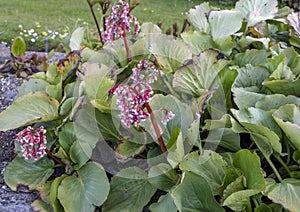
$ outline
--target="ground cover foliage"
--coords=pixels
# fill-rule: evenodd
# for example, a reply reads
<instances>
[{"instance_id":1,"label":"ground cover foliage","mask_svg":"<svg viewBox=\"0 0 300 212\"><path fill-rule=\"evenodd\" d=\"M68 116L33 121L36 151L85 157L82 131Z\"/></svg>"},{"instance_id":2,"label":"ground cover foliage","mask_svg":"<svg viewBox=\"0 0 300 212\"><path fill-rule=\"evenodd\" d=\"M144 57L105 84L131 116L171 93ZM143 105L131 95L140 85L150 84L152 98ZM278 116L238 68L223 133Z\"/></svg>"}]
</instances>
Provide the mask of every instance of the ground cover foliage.
<instances>
[{"instance_id":1,"label":"ground cover foliage","mask_svg":"<svg viewBox=\"0 0 300 212\"><path fill-rule=\"evenodd\" d=\"M83 47L86 30L83 26L73 32L68 44L70 51L65 59L50 65L45 72L38 72L20 87L18 97L13 104L0 114L0 130L5 131L22 127L16 137L16 149L18 156L6 167L4 175L6 184L15 191L21 184L40 191L41 197L32 204L34 210L47 211L137 211L296 211L300 208L299 202L300 184L299 95L300 51L300 14L287 7L279 8L276 0L239 0L233 10L220 10L205 3L188 10L187 19L194 29L182 32L179 37L165 35L157 25L150 23L139 24L135 17L130 14L130 5L120 0L105 22L111 24L101 33L103 45L99 50ZM90 1L91 8L97 4L104 6L106 1Z\"/></svg>"}]
</instances>

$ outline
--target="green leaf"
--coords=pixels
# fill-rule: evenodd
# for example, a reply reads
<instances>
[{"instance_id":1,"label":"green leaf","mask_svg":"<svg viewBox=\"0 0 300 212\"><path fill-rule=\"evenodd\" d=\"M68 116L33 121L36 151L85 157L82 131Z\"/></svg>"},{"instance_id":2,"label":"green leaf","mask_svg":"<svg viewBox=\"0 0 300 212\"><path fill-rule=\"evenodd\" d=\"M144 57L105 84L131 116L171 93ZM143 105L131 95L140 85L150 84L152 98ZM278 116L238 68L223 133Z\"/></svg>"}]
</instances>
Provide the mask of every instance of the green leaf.
<instances>
[{"instance_id":1,"label":"green leaf","mask_svg":"<svg viewBox=\"0 0 300 212\"><path fill-rule=\"evenodd\" d=\"M259 191L251 189L246 189L248 190L241 190L236 192L232 194L227 198L225 200L223 203L223 206L227 206L231 208L234 211L245 211L249 210L247 207L249 203L248 202L250 201L249 198L250 197L258 193Z\"/></svg>"},{"instance_id":2,"label":"green leaf","mask_svg":"<svg viewBox=\"0 0 300 212\"><path fill-rule=\"evenodd\" d=\"M59 104L57 100L53 98L48 96L45 92L36 92L35 93L31 93L21 97L15 100L12 105L10 105L7 109L0 113L0 131L5 131L34 123L41 122L52 121L58 117L58 108Z\"/></svg>"},{"instance_id":3,"label":"green leaf","mask_svg":"<svg viewBox=\"0 0 300 212\"><path fill-rule=\"evenodd\" d=\"M169 191L177 184L179 180L179 176L173 168L168 164L164 163L160 163L160 164L153 166L149 169L149 175L148 173L149 181L150 183L158 189L165 191Z\"/></svg>"},{"instance_id":4,"label":"green leaf","mask_svg":"<svg viewBox=\"0 0 300 212\"><path fill-rule=\"evenodd\" d=\"M5 182L12 190L16 191L18 185L22 184L24 185L28 185L29 189L34 189L45 182L53 173L54 171L54 164L53 160L50 160L45 157L35 162L31 163L28 162L19 157L16 157L5 169L4 174L4 178Z\"/></svg>"},{"instance_id":5,"label":"green leaf","mask_svg":"<svg viewBox=\"0 0 300 212\"><path fill-rule=\"evenodd\" d=\"M25 53L26 49L26 44L22 37L21 36L17 36L14 40L12 44L11 51L12 55L17 58L18 56L22 57Z\"/></svg>"},{"instance_id":6,"label":"green leaf","mask_svg":"<svg viewBox=\"0 0 300 212\"><path fill-rule=\"evenodd\" d=\"M260 206L259 206L255 208L254 207L254 212L272 212L271 206L270 208L268 205L267 205L263 203L264 204L260 204Z\"/></svg>"},{"instance_id":7,"label":"green leaf","mask_svg":"<svg viewBox=\"0 0 300 212\"><path fill-rule=\"evenodd\" d=\"M177 208L172 197L171 198L171 193L167 193L166 195L162 195L159 199L157 203L154 203L150 205L150 211L153 212L172 212L177 211Z\"/></svg>"},{"instance_id":8,"label":"green leaf","mask_svg":"<svg viewBox=\"0 0 300 212\"><path fill-rule=\"evenodd\" d=\"M189 31L181 33L181 36L185 43L186 43L190 46L192 53L196 55L205 50L211 48L216 47L216 45L212 39L212 37L211 36L201 32L197 31Z\"/></svg>"},{"instance_id":9,"label":"green leaf","mask_svg":"<svg viewBox=\"0 0 300 212\"><path fill-rule=\"evenodd\" d=\"M278 10L277 5L277 0L241 0L236 3L236 5L235 10L239 11L247 21L247 26L253 26L257 23L264 20L271 19L274 17Z\"/></svg>"},{"instance_id":10,"label":"green leaf","mask_svg":"<svg viewBox=\"0 0 300 212\"><path fill-rule=\"evenodd\" d=\"M189 127L193 121L193 115L190 107L186 104L180 101L175 97L171 95L164 96L160 94L155 94L151 100L150 105L156 116L157 122L162 132L162 135L165 143L169 140L172 133L175 128L181 128L182 138L185 139ZM162 108L172 111L175 115L173 119L168 122L166 126L162 124L162 118L165 112ZM154 132L150 118L145 121L146 122L142 122L141 126L143 126L150 133ZM156 135L153 134L152 137L156 139Z\"/></svg>"},{"instance_id":11,"label":"green leaf","mask_svg":"<svg viewBox=\"0 0 300 212\"><path fill-rule=\"evenodd\" d=\"M156 38L155 42L151 43L149 47L149 51L156 57L159 64L165 72L170 73L168 72L174 73L184 62L185 61L192 58L192 54L189 49L188 45L180 40L170 39L170 37L167 37L162 35L160 36L156 36Z\"/></svg>"},{"instance_id":12,"label":"green leaf","mask_svg":"<svg viewBox=\"0 0 300 212\"><path fill-rule=\"evenodd\" d=\"M176 187L171 194L177 207L179 211L215 211L213 212L225 211L218 203L214 198L210 187L206 180L202 177L198 175L194 174L190 172L184 172L183 177L181 184Z\"/></svg>"},{"instance_id":13,"label":"green leaf","mask_svg":"<svg viewBox=\"0 0 300 212\"><path fill-rule=\"evenodd\" d=\"M75 29L71 36L69 43L69 47L70 47L72 51L75 50L80 50L81 48L81 43L83 42L84 38L84 36L86 29L85 27L77 27L79 28Z\"/></svg>"},{"instance_id":14,"label":"green leaf","mask_svg":"<svg viewBox=\"0 0 300 212\"><path fill-rule=\"evenodd\" d=\"M246 187L249 189L255 189L259 191L263 191L265 188L265 182L263 174L261 169L260 158L255 154L246 149L237 152L234 158L233 165L241 170L246 179Z\"/></svg>"},{"instance_id":15,"label":"green leaf","mask_svg":"<svg viewBox=\"0 0 300 212\"><path fill-rule=\"evenodd\" d=\"M64 116L71 112L73 106L74 106L78 99L78 97L69 97L71 98L67 98L61 105L59 113L62 116Z\"/></svg>"},{"instance_id":16,"label":"green leaf","mask_svg":"<svg viewBox=\"0 0 300 212\"><path fill-rule=\"evenodd\" d=\"M167 159L171 166L174 168L178 165L184 156L185 155L183 141L182 134L179 128L175 128L166 147L167 147L168 151Z\"/></svg>"},{"instance_id":17,"label":"green leaf","mask_svg":"<svg viewBox=\"0 0 300 212\"><path fill-rule=\"evenodd\" d=\"M300 75L293 79L277 79L279 80L266 79L263 83L263 85L269 89L272 93L276 93L286 95L292 95L300 97Z\"/></svg>"},{"instance_id":18,"label":"green leaf","mask_svg":"<svg viewBox=\"0 0 300 212\"><path fill-rule=\"evenodd\" d=\"M281 137L281 132L276 123L272 118L271 114L259 109L255 108L251 108L238 111L233 109L231 110L233 114L238 120L245 128L250 134L251 138L262 152L265 157L270 156L274 151L280 153L281 153L281 147L280 139L278 132Z\"/></svg>"},{"instance_id":19,"label":"green leaf","mask_svg":"<svg viewBox=\"0 0 300 212\"><path fill-rule=\"evenodd\" d=\"M175 90L189 94L191 94L195 97L199 97L201 96L210 90L214 89L216 85L220 84L218 76L218 73L228 64L229 60L223 59L223 55L222 53L212 49L209 49L196 56L185 65L175 72L173 82L173 86Z\"/></svg>"},{"instance_id":20,"label":"green leaf","mask_svg":"<svg viewBox=\"0 0 300 212\"><path fill-rule=\"evenodd\" d=\"M226 37L233 34L239 30L241 28L243 19L243 18L240 12L230 10L222 10L218 11L210 11L208 19L211 30L211 34L214 40L215 40Z\"/></svg>"},{"instance_id":21,"label":"green leaf","mask_svg":"<svg viewBox=\"0 0 300 212\"><path fill-rule=\"evenodd\" d=\"M90 158L92 154L92 149L90 145L90 144L85 141L81 140L76 140L72 145L70 148L69 153L70 151L70 157L73 162L76 163L75 169L78 169L86 163Z\"/></svg>"},{"instance_id":22,"label":"green leaf","mask_svg":"<svg viewBox=\"0 0 300 212\"><path fill-rule=\"evenodd\" d=\"M242 88L232 88L233 98L235 103L239 109L246 109L251 107L255 107L256 103L265 97L265 95L263 94L258 93L249 91L246 90L248 89Z\"/></svg>"},{"instance_id":23,"label":"green leaf","mask_svg":"<svg viewBox=\"0 0 300 212\"><path fill-rule=\"evenodd\" d=\"M267 95L263 97L265 98L260 99L255 105L256 108L259 108L263 110L269 111L273 110L278 109L282 106L288 104L294 104L298 106L300 105L300 98L292 95L287 96L280 94L275 94L273 95Z\"/></svg>"},{"instance_id":24,"label":"green leaf","mask_svg":"<svg viewBox=\"0 0 300 212\"><path fill-rule=\"evenodd\" d=\"M184 170L185 171L189 171L203 177L208 183L211 188L213 194L215 195L218 193L218 189L222 184L225 176L226 170L225 171L226 163L219 154L216 153L209 150L204 150L199 156L199 152L193 152L185 156L185 157L180 164L180 169Z\"/></svg>"},{"instance_id":25,"label":"green leaf","mask_svg":"<svg viewBox=\"0 0 300 212\"><path fill-rule=\"evenodd\" d=\"M109 183L105 172L102 166L96 163L92 162L88 162L77 171L78 177L74 175L64 178L60 185L58 189L58 198L61 203L66 211L82 212L83 211L93 211L95 206L100 206L106 199L108 195L109 191Z\"/></svg>"},{"instance_id":26,"label":"green leaf","mask_svg":"<svg viewBox=\"0 0 300 212\"><path fill-rule=\"evenodd\" d=\"M269 54L266 50L251 49L251 50L248 49L244 52L236 54L234 58L234 62L240 67L246 66L248 64L255 65L262 64L267 62L267 58Z\"/></svg>"},{"instance_id":27,"label":"green leaf","mask_svg":"<svg viewBox=\"0 0 300 212\"><path fill-rule=\"evenodd\" d=\"M52 212L53 210L53 208L48 204L42 200L38 199L34 201L31 205L31 206L34 211L47 212Z\"/></svg>"},{"instance_id":28,"label":"green leaf","mask_svg":"<svg viewBox=\"0 0 300 212\"><path fill-rule=\"evenodd\" d=\"M237 69L238 73L238 78L237 76L236 80L234 84L234 87L241 88L247 88L248 91L259 92L259 91L263 91L263 86L262 84L265 79L269 77L270 74L269 73L265 68L257 66L247 65L245 67L239 68Z\"/></svg>"},{"instance_id":29,"label":"green leaf","mask_svg":"<svg viewBox=\"0 0 300 212\"><path fill-rule=\"evenodd\" d=\"M90 63L85 63L83 64L83 68L85 76L84 77L85 89L86 93L90 99L96 99L107 100L108 96L108 90L112 88L114 84L114 80L109 79L108 76L109 76L111 72L110 68L109 68L104 65L96 63L92 63L88 62Z\"/></svg>"},{"instance_id":30,"label":"green leaf","mask_svg":"<svg viewBox=\"0 0 300 212\"><path fill-rule=\"evenodd\" d=\"M273 202L281 204L283 207L291 211L298 211L300 207L300 201L299 203L300 195L300 180L296 179L288 178L290 179L284 179L281 183L277 183L272 179L268 179L266 180L267 184L267 188L265 192L265 196L266 194L270 200L271 199Z\"/></svg>"},{"instance_id":31,"label":"green leaf","mask_svg":"<svg viewBox=\"0 0 300 212\"><path fill-rule=\"evenodd\" d=\"M24 82L18 89L18 95L15 97L18 98L27 94L39 91L45 91L47 86L49 85L49 83L45 81L40 79L36 79L30 78L29 80Z\"/></svg>"},{"instance_id":32,"label":"green leaf","mask_svg":"<svg viewBox=\"0 0 300 212\"><path fill-rule=\"evenodd\" d=\"M137 155L144 151L145 147L143 144L134 143L126 140L127 141L125 141L117 146L116 152L120 154L121 156L128 157Z\"/></svg>"},{"instance_id":33,"label":"green leaf","mask_svg":"<svg viewBox=\"0 0 300 212\"><path fill-rule=\"evenodd\" d=\"M74 124L73 122L68 122L70 123L66 123L61 129L58 134L59 142L62 147L65 151L69 153L70 148L75 141L77 140Z\"/></svg>"},{"instance_id":34,"label":"green leaf","mask_svg":"<svg viewBox=\"0 0 300 212\"><path fill-rule=\"evenodd\" d=\"M190 9L187 15L187 18L189 21L198 31L203 32L208 34L210 31L209 22L208 24L207 15L210 12L211 8L209 5L210 4L206 2L199 5L194 8Z\"/></svg>"},{"instance_id":35,"label":"green leaf","mask_svg":"<svg viewBox=\"0 0 300 212\"><path fill-rule=\"evenodd\" d=\"M145 172L137 167L131 167L126 169L121 170L118 174L113 177L111 181L111 189L107 200L104 204L102 208L103 212L110 211L125 211L138 212L142 211L143 207L149 202L153 194L155 193L156 189L148 182L147 175Z\"/></svg>"},{"instance_id":36,"label":"green leaf","mask_svg":"<svg viewBox=\"0 0 300 212\"><path fill-rule=\"evenodd\" d=\"M57 197L58 193L58 188L60 185L63 179L64 179L69 175L64 174L59 177L55 178L51 184L50 192L51 204L54 210L54 211L59 212L64 212L64 210L62 206Z\"/></svg>"},{"instance_id":37,"label":"green leaf","mask_svg":"<svg viewBox=\"0 0 300 212\"><path fill-rule=\"evenodd\" d=\"M300 142L299 138L300 134L300 121L299 123L300 117L300 107L295 105L288 104L281 107L276 111L273 114L274 119L287 136L294 147L298 150L300 150Z\"/></svg>"}]
</instances>

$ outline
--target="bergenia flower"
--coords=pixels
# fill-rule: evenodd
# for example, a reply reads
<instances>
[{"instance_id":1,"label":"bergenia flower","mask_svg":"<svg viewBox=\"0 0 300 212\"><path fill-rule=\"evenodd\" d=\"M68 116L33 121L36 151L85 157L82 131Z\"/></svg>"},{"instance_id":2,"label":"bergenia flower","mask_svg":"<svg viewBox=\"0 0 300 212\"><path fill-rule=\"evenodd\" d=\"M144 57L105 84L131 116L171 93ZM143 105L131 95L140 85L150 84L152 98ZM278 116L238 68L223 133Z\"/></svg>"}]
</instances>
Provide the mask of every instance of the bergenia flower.
<instances>
[{"instance_id":1,"label":"bergenia flower","mask_svg":"<svg viewBox=\"0 0 300 212\"><path fill-rule=\"evenodd\" d=\"M287 16L287 19L290 26L292 26L295 31L298 37L299 35L300 37L300 12L293 12Z\"/></svg>"},{"instance_id":2,"label":"bergenia flower","mask_svg":"<svg viewBox=\"0 0 300 212\"><path fill-rule=\"evenodd\" d=\"M145 110L145 106L151 107L149 105L153 91L150 84L157 80L157 76L159 71L155 65L151 61L147 60L141 60L137 66L132 69L132 74L131 76L132 84L121 84L114 87L108 92L111 94L115 94L117 97L117 104L120 110L119 117L124 125L129 128L131 125L138 126L141 122L145 121L148 116L150 116L149 109L147 113ZM162 121L164 125L175 116L171 111L164 109L166 112ZM147 75L146 77L143 73L143 70Z\"/></svg>"},{"instance_id":3,"label":"bergenia flower","mask_svg":"<svg viewBox=\"0 0 300 212\"><path fill-rule=\"evenodd\" d=\"M128 3L122 0L120 0L116 5L112 7L112 13L105 21L106 30L103 33L103 41L109 43L113 44L115 38L122 38L126 36L126 31L130 32L131 30L131 25L133 22L134 26L134 33L136 34L139 32L140 28L139 22L138 22L136 17L130 14L130 8Z\"/></svg>"},{"instance_id":4,"label":"bergenia flower","mask_svg":"<svg viewBox=\"0 0 300 212\"><path fill-rule=\"evenodd\" d=\"M43 126L42 126L38 128L33 128L29 126L16 134L15 139L18 144L19 144L21 149L22 155L26 160L32 159L36 160L46 155L46 146L47 142L46 137L45 135L46 131Z\"/></svg>"}]
</instances>

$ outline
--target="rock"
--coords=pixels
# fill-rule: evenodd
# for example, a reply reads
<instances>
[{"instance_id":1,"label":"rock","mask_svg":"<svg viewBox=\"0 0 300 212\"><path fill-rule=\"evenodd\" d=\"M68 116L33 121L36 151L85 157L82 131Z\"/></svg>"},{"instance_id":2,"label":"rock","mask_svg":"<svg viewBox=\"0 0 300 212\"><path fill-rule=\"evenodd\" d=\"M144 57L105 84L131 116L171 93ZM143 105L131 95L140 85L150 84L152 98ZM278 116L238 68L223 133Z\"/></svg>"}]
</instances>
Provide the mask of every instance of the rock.
<instances>
[{"instance_id":1,"label":"rock","mask_svg":"<svg viewBox=\"0 0 300 212\"><path fill-rule=\"evenodd\" d=\"M6 45L2 44L0 44L0 64L4 63L5 60L10 58L11 57L10 50Z\"/></svg>"}]
</instances>

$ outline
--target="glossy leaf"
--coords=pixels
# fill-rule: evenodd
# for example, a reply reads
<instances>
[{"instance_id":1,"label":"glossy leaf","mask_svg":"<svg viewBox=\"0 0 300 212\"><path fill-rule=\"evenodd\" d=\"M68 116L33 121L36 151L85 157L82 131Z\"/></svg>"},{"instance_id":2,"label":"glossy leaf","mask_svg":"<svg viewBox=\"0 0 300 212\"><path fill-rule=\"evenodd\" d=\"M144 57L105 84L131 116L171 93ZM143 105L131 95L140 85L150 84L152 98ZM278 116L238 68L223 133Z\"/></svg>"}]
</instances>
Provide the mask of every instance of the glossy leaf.
<instances>
[{"instance_id":1,"label":"glossy leaf","mask_svg":"<svg viewBox=\"0 0 300 212\"><path fill-rule=\"evenodd\" d=\"M285 179L280 183L276 183L275 180L268 178L266 182L267 182L267 188L265 192L265 196L266 194L270 200L271 199L273 202L281 204L282 206L291 211L297 211L300 207L300 201L299 203L300 195L300 180L298 179L293 179L291 178Z\"/></svg>"},{"instance_id":2,"label":"glossy leaf","mask_svg":"<svg viewBox=\"0 0 300 212\"><path fill-rule=\"evenodd\" d=\"M204 32L208 34L210 31L210 29L209 24L207 19L207 15L211 9L211 8L209 5L209 3L203 3L194 8L190 9L187 15L187 17L189 21L195 28L201 32Z\"/></svg>"},{"instance_id":3,"label":"glossy leaf","mask_svg":"<svg viewBox=\"0 0 300 212\"><path fill-rule=\"evenodd\" d=\"M185 156L185 157L180 164L180 169L184 170L185 171L189 171L203 177L208 183L211 188L213 194L215 195L218 193L217 189L222 185L225 175L225 169L226 163L219 154L216 153L209 150L204 150L199 156L199 152L193 152Z\"/></svg>"},{"instance_id":4,"label":"glossy leaf","mask_svg":"<svg viewBox=\"0 0 300 212\"><path fill-rule=\"evenodd\" d=\"M84 35L86 30L84 27L77 27L79 28L75 29L71 36L69 45L72 51L73 50L80 50L81 48L81 43L82 43L84 39Z\"/></svg>"},{"instance_id":5,"label":"glossy leaf","mask_svg":"<svg viewBox=\"0 0 300 212\"><path fill-rule=\"evenodd\" d=\"M43 80L39 79L34 79L32 78L27 81L24 82L18 89L18 95L16 96L17 98L25 95L31 93L39 91L45 91L46 87L50 84L49 83Z\"/></svg>"},{"instance_id":6,"label":"glossy leaf","mask_svg":"<svg viewBox=\"0 0 300 212\"><path fill-rule=\"evenodd\" d=\"M212 49L208 49L196 56L185 65L180 68L174 75L173 84L174 89L178 91L193 95L195 97L200 97L208 91L214 89L217 84L221 83L218 77L218 73L228 64L229 60L223 59L225 57L222 53Z\"/></svg>"},{"instance_id":7,"label":"glossy leaf","mask_svg":"<svg viewBox=\"0 0 300 212\"><path fill-rule=\"evenodd\" d=\"M168 164L164 163L160 163L160 164L153 166L149 169L149 175L148 173L149 178L149 182L158 189L165 191L169 191L170 190L177 184L179 180L179 176L173 168Z\"/></svg>"},{"instance_id":8,"label":"glossy leaf","mask_svg":"<svg viewBox=\"0 0 300 212\"><path fill-rule=\"evenodd\" d=\"M288 104L281 107L276 111L273 114L274 119L284 132L287 136L294 147L298 150L300 150L300 142L299 138L300 134L300 121L299 123L300 117L300 107L295 105Z\"/></svg>"},{"instance_id":9,"label":"glossy leaf","mask_svg":"<svg viewBox=\"0 0 300 212\"><path fill-rule=\"evenodd\" d=\"M239 30L241 27L243 18L240 12L229 10L222 10L220 11L211 11L209 14L208 19L211 30L211 34L214 40L215 40L229 36L233 34ZM230 24L227 23L231 22L230 23Z\"/></svg>"},{"instance_id":10,"label":"glossy leaf","mask_svg":"<svg viewBox=\"0 0 300 212\"><path fill-rule=\"evenodd\" d=\"M150 205L150 211L153 212L172 212L177 211L177 208L172 197L171 197L170 193L165 194L167 195L162 195L159 199L157 203L154 203Z\"/></svg>"},{"instance_id":11,"label":"glossy leaf","mask_svg":"<svg viewBox=\"0 0 300 212\"><path fill-rule=\"evenodd\" d=\"M72 211L77 212L86 211L92 211L95 206L100 206L106 199L109 192L109 183L104 170L99 164L92 162L88 162L82 167L77 171L78 176L72 175L64 178L60 185L58 189L58 198L61 203L66 211Z\"/></svg>"},{"instance_id":12,"label":"glossy leaf","mask_svg":"<svg viewBox=\"0 0 300 212\"><path fill-rule=\"evenodd\" d=\"M35 162L31 163L19 157L16 157L6 168L4 174L4 178L5 182L12 190L16 191L18 185L22 184L23 185L27 185L31 190L36 188L42 184L53 174L54 170L54 164L53 160L50 160L45 157Z\"/></svg>"},{"instance_id":13,"label":"glossy leaf","mask_svg":"<svg viewBox=\"0 0 300 212\"><path fill-rule=\"evenodd\" d=\"M124 169L112 178L111 183L111 189L107 200L104 204L103 209L102 207L103 212L110 211L122 211L126 210L127 211L138 212L142 211L143 207L149 202L156 189L148 182L147 175L144 171L136 167L129 167L131 168Z\"/></svg>"},{"instance_id":14,"label":"glossy leaf","mask_svg":"<svg viewBox=\"0 0 300 212\"><path fill-rule=\"evenodd\" d=\"M240 12L241 12L243 16L246 20L248 26L253 26L258 22L273 18L277 12L278 8L277 9L277 4L278 4L276 0L241 0L236 3L236 5L235 9Z\"/></svg>"},{"instance_id":15,"label":"glossy leaf","mask_svg":"<svg viewBox=\"0 0 300 212\"><path fill-rule=\"evenodd\" d=\"M224 211L224 209L218 204L213 195L210 187L206 180L202 177L198 175L194 174L190 172L185 172L183 176L182 182L175 188L171 194L174 200L175 204L179 211L216 211L214 212Z\"/></svg>"},{"instance_id":16,"label":"glossy leaf","mask_svg":"<svg viewBox=\"0 0 300 212\"><path fill-rule=\"evenodd\" d=\"M58 108L59 104L57 100L53 98L48 96L45 92L37 92L35 93L31 93L23 96L14 101L12 105L11 105L4 111L0 113L0 131L5 131L34 123L41 122L50 121L56 119L58 116Z\"/></svg>"}]
</instances>

